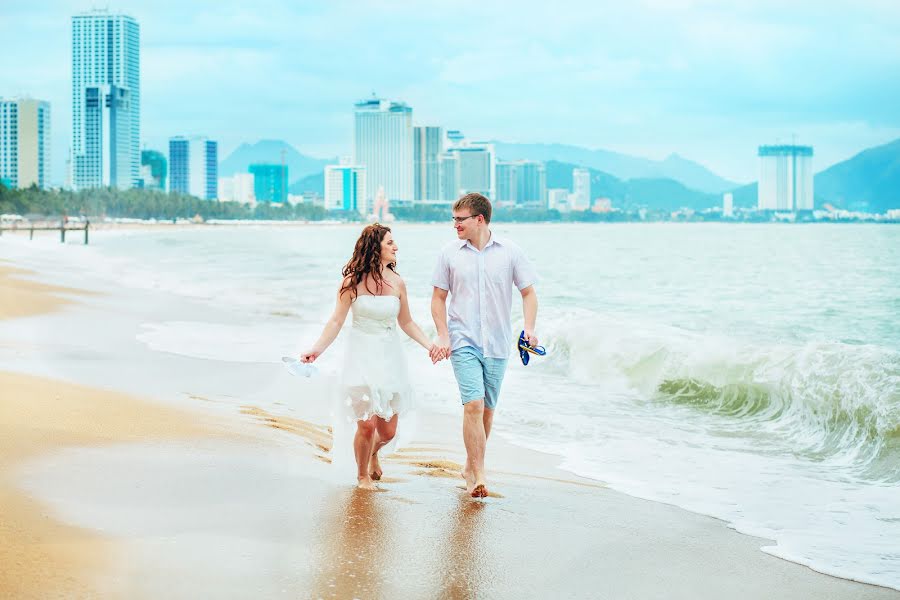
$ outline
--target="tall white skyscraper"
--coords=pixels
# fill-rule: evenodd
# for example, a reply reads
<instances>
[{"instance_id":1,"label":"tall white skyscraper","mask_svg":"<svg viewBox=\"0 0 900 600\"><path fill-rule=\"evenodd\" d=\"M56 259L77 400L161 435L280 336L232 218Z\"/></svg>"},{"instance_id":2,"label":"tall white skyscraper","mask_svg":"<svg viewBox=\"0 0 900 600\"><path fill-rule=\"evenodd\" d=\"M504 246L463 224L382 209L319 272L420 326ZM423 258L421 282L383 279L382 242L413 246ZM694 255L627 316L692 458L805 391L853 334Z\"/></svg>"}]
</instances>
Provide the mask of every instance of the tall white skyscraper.
<instances>
[{"instance_id":1,"label":"tall white skyscraper","mask_svg":"<svg viewBox=\"0 0 900 600\"><path fill-rule=\"evenodd\" d=\"M379 188L383 188L388 201L411 202L414 198L413 152L414 148L413 137L412 108L403 103L373 98L355 103L354 147L353 164L366 167L367 189L367 200L371 200Z\"/></svg>"},{"instance_id":2,"label":"tall white skyscraper","mask_svg":"<svg viewBox=\"0 0 900 600\"><path fill-rule=\"evenodd\" d=\"M137 21L131 17L102 10L94 10L72 17L72 110L73 120L72 143L72 184L77 189L111 186L125 189L137 186L140 178L140 118L139 27Z\"/></svg>"},{"instance_id":3,"label":"tall white skyscraper","mask_svg":"<svg viewBox=\"0 0 900 600\"><path fill-rule=\"evenodd\" d=\"M813 148L809 146L783 145L760 146L758 152L760 159L760 176L758 188L758 209L763 210L790 211L813 210L813 179L812 164Z\"/></svg>"},{"instance_id":4,"label":"tall white skyscraper","mask_svg":"<svg viewBox=\"0 0 900 600\"><path fill-rule=\"evenodd\" d=\"M416 126L414 130L414 196L416 201L433 201L441 198L440 189L440 157L443 152L443 128L435 126Z\"/></svg>"},{"instance_id":5,"label":"tall white skyscraper","mask_svg":"<svg viewBox=\"0 0 900 600\"><path fill-rule=\"evenodd\" d=\"M364 216L368 214L368 208L371 203L366 201L367 195L367 168L356 165L327 165L325 169L325 209L333 210L357 211Z\"/></svg>"},{"instance_id":6,"label":"tall white skyscraper","mask_svg":"<svg viewBox=\"0 0 900 600\"><path fill-rule=\"evenodd\" d=\"M217 142L203 137L188 137L178 136L170 139L169 146L169 191L190 195L203 199L216 199L218 191L218 163Z\"/></svg>"},{"instance_id":7,"label":"tall white skyscraper","mask_svg":"<svg viewBox=\"0 0 900 600\"><path fill-rule=\"evenodd\" d=\"M578 210L582 211L590 209L591 197L591 178L589 169L579 168L573 169L573 182L572 195L570 196L569 205L570 210Z\"/></svg>"},{"instance_id":8,"label":"tall white skyscraper","mask_svg":"<svg viewBox=\"0 0 900 600\"><path fill-rule=\"evenodd\" d=\"M25 98L13 99L0 99L0 182L9 187L24 188L36 185L41 188L48 188L50 172L50 107L49 102Z\"/></svg>"}]
</instances>

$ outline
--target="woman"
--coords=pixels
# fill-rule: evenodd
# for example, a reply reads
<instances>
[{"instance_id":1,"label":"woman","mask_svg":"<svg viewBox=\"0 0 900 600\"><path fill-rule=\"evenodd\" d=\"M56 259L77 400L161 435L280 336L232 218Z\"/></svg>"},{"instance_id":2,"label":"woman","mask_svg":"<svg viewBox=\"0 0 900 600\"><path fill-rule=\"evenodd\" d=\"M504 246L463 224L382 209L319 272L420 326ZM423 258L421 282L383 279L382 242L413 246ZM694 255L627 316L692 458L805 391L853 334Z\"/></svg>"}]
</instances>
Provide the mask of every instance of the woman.
<instances>
[{"instance_id":1,"label":"woman","mask_svg":"<svg viewBox=\"0 0 900 600\"><path fill-rule=\"evenodd\" d=\"M350 309L353 315L341 379L342 417L357 422L353 446L358 471L358 486L363 489L376 489L374 480L380 480L382 472L377 453L396 435L398 416L412 408L412 393L409 385L406 361L396 329L398 323L403 332L426 349L435 362L438 350L411 318L405 283L396 271L396 255L398 248L388 227L375 223L364 228L356 244L352 257L342 271L344 278L339 289L335 309L319 338L310 350L302 354L300 360L305 363L314 362L336 338Z\"/></svg>"}]
</instances>

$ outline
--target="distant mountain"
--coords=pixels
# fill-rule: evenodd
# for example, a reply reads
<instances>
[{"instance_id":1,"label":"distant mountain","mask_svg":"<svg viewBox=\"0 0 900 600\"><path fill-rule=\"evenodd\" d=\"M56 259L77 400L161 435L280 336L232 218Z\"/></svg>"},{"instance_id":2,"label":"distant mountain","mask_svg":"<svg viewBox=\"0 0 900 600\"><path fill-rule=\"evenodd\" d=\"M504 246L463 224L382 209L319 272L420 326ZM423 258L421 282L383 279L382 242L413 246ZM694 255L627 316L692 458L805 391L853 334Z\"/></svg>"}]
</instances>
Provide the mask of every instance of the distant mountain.
<instances>
[{"instance_id":1,"label":"distant mountain","mask_svg":"<svg viewBox=\"0 0 900 600\"><path fill-rule=\"evenodd\" d=\"M867 149L849 159L836 164L814 176L814 206L818 209L828 204L838 208L865 212L882 213L891 208L900 208L900 139L887 144ZM734 206L755 207L758 201L758 183L753 183L733 189Z\"/></svg>"},{"instance_id":2,"label":"distant mountain","mask_svg":"<svg viewBox=\"0 0 900 600\"><path fill-rule=\"evenodd\" d=\"M235 150L225 159L219 163L219 176L227 177L242 172L247 172L249 165L255 163L264 163L281 164L281 151L285 150L285 163L288 169L288 181L296 182L308 175L323 171L324 165L337 163L337 159L320 159L309 157L300 153L288 143L280 140L262 140L254 144L244 143Z\"/></svg>"},{"instance_id":3,"label":"distant mountain","mask_svg":"<svg viewBox=\"0 0 900 600\"><path fill-rule=\"evenodd\" d=\"M499 142L494 142L498 158L505 160L520 160L557 161L587 167L601 171L623 180L636 179L671 179L682 183L685 187L709 193L719 193L733 189L738 185L721 177L699 164L674 154L662 161L641 158L604 150L592 150L580 147L560 144L518 144Z\"/></svg>"},{"instance_id":4,"label":"distant mountain","mask_svg":"<svg viewBox=\"0 0 900 600\"><path fill-rule=\"evenodd\" d=\"M721 205L721 195L693 190L672 179L650 178L636 178L624 181L614 176L596 169L588 168L591 175L591 198L609 198L615 208L634 209L641 208L670 211L685 207L699 210ZM572 170L579 165L557 161L547 161L546 166L546 179L548 188L563 188L572 189Z\"/></svg>"},{"instance_id":5,"label":"distant mountain","mask_svg":"<svg viewBox=\"0 0 900 600\"><path fill-rule=\"evenodd\" d=\"M814 179L814 191L817 207L824 203L828 203L836 207L875 213L882 213L889 209L900 208L900 138L887 144L867 149L847 160L836 164L817 174Z\"/></svg>"},{"instance_id":6,"label":"distant mountain","mask_svg":"<svg viewBox=\"0 0 900 600\"><path fill-rule=\"evenodd\" d=\"M324 196L324 173L322 169L318 172L307 176L289 185L289 193L299 195L305 192L315 192L320 196Z\"/></svg>"}]
</instances>

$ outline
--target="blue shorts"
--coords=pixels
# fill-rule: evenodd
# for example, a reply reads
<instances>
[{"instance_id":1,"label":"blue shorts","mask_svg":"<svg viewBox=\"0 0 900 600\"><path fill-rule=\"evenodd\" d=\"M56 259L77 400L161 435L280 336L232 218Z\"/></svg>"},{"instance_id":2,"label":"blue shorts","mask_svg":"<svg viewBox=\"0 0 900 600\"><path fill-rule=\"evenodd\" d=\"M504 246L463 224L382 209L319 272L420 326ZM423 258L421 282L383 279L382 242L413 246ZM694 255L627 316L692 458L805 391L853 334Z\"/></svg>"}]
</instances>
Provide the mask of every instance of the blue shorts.
<instances>
[{"instance_id":1,"label":"blue shorts","mask_svg":"<svg viewBox=\"0 0 900 600\"><path fill-rule=\"evenodd\" d=\"M465 346L452 351L450 358L459 388L463 406L470 401L483 399L487 409L495 410L500 390L507 365L507 359L493 358L486 358L480 350L471 346Z\"/></svg>"}]
</instances>

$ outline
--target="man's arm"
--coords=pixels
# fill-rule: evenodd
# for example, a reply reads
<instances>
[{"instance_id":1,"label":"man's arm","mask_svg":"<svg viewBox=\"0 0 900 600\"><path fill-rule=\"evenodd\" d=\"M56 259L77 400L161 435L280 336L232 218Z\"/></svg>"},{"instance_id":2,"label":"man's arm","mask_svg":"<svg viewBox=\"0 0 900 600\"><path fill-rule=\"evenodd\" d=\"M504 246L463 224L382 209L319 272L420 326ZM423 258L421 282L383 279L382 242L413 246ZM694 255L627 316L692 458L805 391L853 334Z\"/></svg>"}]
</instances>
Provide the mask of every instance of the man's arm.
<instances>
[{"instance_id":1,"label":"man's arm","mask_svg":"<svg viewBox=\"0 0 900 600\"><path fill-rule=\"evenodd\" d=\"M431 305L431 311L438 337L437 345L442 354L441 358L447 358L450 354L450 344L448 327L447 322L447 311L446 302L449 291L438 287L434 287Z\"/></svg>"},{"instance_id":2,"label":"man's arm","mask_svg":"<svg viewBox=\"0 0 900 600\"><path fill-rule=\"evenodd\" d=\"M539 344L535 331L536 318L538 306L538 301L536 292L533 285L520 290L523 302L524 330L525 337L530 345L535 346Z\"/></svg>"}]
</instances>

